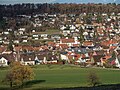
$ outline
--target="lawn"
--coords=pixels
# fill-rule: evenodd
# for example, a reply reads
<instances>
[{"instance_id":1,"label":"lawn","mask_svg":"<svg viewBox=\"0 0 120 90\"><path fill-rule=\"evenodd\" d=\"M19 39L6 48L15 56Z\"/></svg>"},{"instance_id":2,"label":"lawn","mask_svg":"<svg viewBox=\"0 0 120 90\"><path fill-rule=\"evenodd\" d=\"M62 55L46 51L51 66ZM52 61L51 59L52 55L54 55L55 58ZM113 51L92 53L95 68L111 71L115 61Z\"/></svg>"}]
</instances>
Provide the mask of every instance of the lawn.
<instances>
[{"instance_id":1,"label":"lawn","mask_svg":"<svg viewBox=\"0 0 120 90\"><path fill-rule=\"evenodd\" d=\"M33 67L35 74L35 80L28 83L29 85L30 86L23 89L28 90L44 89L57 88L61 88L78 87L87 87L89 86L87 81L87 77L88 73L92 71L96 72L100 79L102 83L102 84L106 85L104 84L120 84L120 71L118 70L103 69L91 68L82 68L73 66L65 65L38 65L40 66L35 66ZM5 74L7 71L6 69L2 70L1 68L0 73L0 80L2 80L4 78ZM3 87L8 87L7 85L3 85L0 81L0 85L1 89Z\"/></svg>"},{"instance_id":2,"label":"lawn","mask_svg":"<svg viewBox=\"0 0 120 90\"><path fill-rule=\"evenodd\" d=\"M60 30L58 29L47 29L46 31L42 32L35 32L31 34L51 34L49 35L54 34L60 34Z\"/></svg>"}]
</instances>

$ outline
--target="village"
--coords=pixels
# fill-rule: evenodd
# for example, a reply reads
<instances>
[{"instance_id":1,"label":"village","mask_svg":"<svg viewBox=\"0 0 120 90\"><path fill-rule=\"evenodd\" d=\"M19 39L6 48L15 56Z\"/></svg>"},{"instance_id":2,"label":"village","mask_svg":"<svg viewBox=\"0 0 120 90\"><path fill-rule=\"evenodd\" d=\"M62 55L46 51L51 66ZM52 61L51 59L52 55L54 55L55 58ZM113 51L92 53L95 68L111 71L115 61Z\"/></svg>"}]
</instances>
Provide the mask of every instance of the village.
<instances>
[{"instance_id":1,"label":"village","mask_svg":"<svg viewBox=\"0 0 120 90\"><path fill-rule=\"evenodd\" d=\"M2 67L7 66L13 61L19 61L21 64L26 65L32 65L51 64L71 64L78 65L86 67L96 66L97 67L104 67L108 68L112 67L116 68L120 68L120 17L120 13L113 13L109 14L103 13L102 14L96 13L82 13L78 15L76 14L51 14L45 13L43 14L36 14L32 16L28 15L20 15L19 14L17 18L4 17L4 18L9 25L5 30L1 30L0 33L0 66ZM21 25L19 25L26 21L29 25L29 28ZM14 26L14 20L19 26L19 28L12 28L16 26Z\"/></svg>"}]
</instances>

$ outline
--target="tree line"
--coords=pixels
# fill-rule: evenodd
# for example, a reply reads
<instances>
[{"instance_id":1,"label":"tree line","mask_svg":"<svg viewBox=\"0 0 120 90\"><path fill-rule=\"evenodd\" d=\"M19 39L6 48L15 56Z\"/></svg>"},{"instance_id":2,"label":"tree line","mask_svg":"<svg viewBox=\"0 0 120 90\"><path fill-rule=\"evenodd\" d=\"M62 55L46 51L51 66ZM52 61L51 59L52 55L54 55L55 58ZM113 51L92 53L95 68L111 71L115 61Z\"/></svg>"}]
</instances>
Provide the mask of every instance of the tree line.
<instances>
[{"instance_id":1,"label":"tree line","mask_svg":"<svg viewBox=\"0 0 120 90\"><path fill-rule=\"evenodd\" d=\"M64 3L66 4L57 4L59 3L51 4L46 3L42 4L29 4L31 3L26 4L22 3L24 4L6 5L0 5L0 18L2 18L4 16L10 17L14 17L14 16L23 14L26 15L40 14L46 13L53 14L73 14L88 13L95 13L93 12L102 13L109 13L113 12L117 13L120 12L120 4L111 3L107 4L100 4L102 3L96 4L76 4L72 3L68 4Z\"/></svg>"}]
</instances>

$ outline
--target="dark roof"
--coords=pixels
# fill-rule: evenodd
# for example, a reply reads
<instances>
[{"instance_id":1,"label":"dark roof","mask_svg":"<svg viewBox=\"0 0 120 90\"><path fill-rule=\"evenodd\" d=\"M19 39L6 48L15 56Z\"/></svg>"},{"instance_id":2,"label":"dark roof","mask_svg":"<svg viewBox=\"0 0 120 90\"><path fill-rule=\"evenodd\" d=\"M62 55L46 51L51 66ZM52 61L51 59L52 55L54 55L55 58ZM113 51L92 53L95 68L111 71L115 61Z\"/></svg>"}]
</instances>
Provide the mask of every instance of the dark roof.
<instances>
[{"instance_id":1,"label":"dark roof","mask_svg":"<svg viewBox=\"0 0 120 90\"><path fill-rule=\"evenodd\" d=\"M117 57L119 62L120 62L120 53Z\"/></svg>"},{"instance_id":2,"label":"dark roof","mask_svg":"<svg viewBox=\"0 0 120 90\"><path fill-rule=\"evenodd\" d=\"M43 50L45 51L40 51L34 54L39 55L46 55L51 51L47 50Z\"/></svg>"},{"instance_id":3,"label":"dark roof","mask_svg":"<svg viewBox=\"0 0 120 90\"><path fill-rule=\"evenodd\" d=\"M24 61L34 61L35 59L35 55L22 54L20 56L20 60L24 59L22 60Z\"/></svg>"},{"instance_id":4,"label":"dark roof","mask_svg":"<svg viewBox=\"0 0 120 90\"><path fill-rule=\"evenodd\" d=\"M109 46L103 46L102 44L103 49L109 49Z\"/></svg>"},{"instance_id":5,"label":"dark roof","mask_svg":"<svg viewBox=\"0 0 120 90\"><path fill-rule=\"evenodd\" d=\"M12 54L2 54L1 56L0 54L0 58L4 57L6 60L11 61L15 60L15 56Z\"/></svg>"},{"instance_id":6,"label":"dark roof","mask_svg":"<svg viewBox=\"0 0 120 90\"><path fill-rule=\"evenodd\" d=\"M83 57L85 58L80 58L83 59L90 59L90 57Z\"/></svg>"},{"instance_id":7,"label":"dark roof","mask_svg":"<svg viewBox=\"0 0 120 90\"><path fill-rule=\"evenodd\" d=\"M96 54L99 55L104 55L105 51L103 50L99 50L101 51L96 51Z\"/></svg>"},{"instance_id":8,"label":"dark roof","mask_svg":"<svg viewBox=\"0 0 120 90\"><path fill-rule=\"evenodd\" d=\"M112 61L116 59L117 58L112 57L107 60Z\"/></svg>"},{"instance_id":9,"label":"dark roof","mask_svg":"<svg viewBox=\"0 0 120 90\"><path fill-rule=\"evenodd\" d=\"M97 55L93 56L94 61L96 62L100 62L100 59L104 56L102 55Z\"/></svg>"},{"instance_id":10,"label":"dark roof","mask_svg":"<svg viewBox=\"0 0 120 90\"><path fill-rule=\"evenodd\" d=\"M64 55L65 55L69 52L63 51L65 52L59 52Z\"/></svg>"},{"instance_id":11,"label":"dark roof","mask_svg":"<svg viewBox=\"0 0 120 90\"><path fill-rule=\"evenodd\" d=\"M48 58L47 59L51 61L54 60L58 60L57 56L55 55L48 55Z\"/></svg>"},{"instance_id":12,"label":"dark roof","mask_svg":"<svg viewBox=\"0 0 120 90\"><path fill-rule=\"evenodd\" d=\"M120 54L120 50L117 50L118 54Z\"/></svg>"},{"instance_id":13,"label":"dark roof","mask_svg":"<svg viewBox=\"0 0 120 90\"><path fill-rule=\"evenodd\" d=\"M37 55L35 56L39 59L37 60L42 60L45 59L43 58L47 56L45 55Z\"/></svg>"}]
</instances>

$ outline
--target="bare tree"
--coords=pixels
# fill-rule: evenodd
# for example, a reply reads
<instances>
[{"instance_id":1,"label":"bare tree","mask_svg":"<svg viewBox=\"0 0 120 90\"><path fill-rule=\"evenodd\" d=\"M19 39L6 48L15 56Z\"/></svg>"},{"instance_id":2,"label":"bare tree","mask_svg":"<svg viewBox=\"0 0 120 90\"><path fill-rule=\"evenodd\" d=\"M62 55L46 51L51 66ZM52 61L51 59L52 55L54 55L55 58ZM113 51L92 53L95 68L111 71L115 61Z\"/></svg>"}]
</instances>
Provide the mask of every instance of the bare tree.
<instances>
[{"instance_id":1,"label":"bare tree","mask_svg":"<svg viewBox=\"0 0 120 90\"><path fill-rule=\"evenodd\" d=\"M99 78L95 72L90 72L88 75L88 80L89 84L93 86L93 87L102 83L100 81Z\"/></svg>"}]
</instances>

